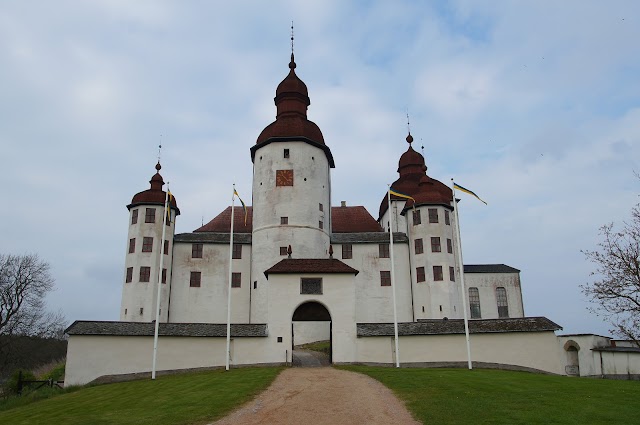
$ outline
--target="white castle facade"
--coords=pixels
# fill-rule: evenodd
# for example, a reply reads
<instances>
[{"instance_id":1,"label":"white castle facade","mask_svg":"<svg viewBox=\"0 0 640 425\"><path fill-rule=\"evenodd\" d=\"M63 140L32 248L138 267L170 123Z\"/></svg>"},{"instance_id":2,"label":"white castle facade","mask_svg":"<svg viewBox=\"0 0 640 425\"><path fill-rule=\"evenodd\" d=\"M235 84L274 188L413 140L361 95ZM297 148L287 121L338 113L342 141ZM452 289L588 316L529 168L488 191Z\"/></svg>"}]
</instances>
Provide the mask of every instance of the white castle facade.
<instances>
[{"instance_id":1,"label":"white castle facade","mask_svg":"<svg viewBox=\"0 0 640 425\"><path fill-rule=\"evenodd\" d=\"M231 246L231 206L193 233L175 234L175 221L180 213L175 198L171 202L171 220L163 225L165 194L159 164L147 190L136 194L129 205L127 250L124 264L119 322L76 321L68 330L67 382L84 383L105 375L127 375L150 372L159 277L161 281L158 360L159 371L222 366L226 360L227 299L231 290L232 344L230 358L231 365L291 364L295 346L319 340L331 340L332 363L395 364L435 366L467 364L463 322L464 304L470 319L472 359L476 365L584 375L605 374L602 364L587 348L612 347L608 337L555 336L560 326L543 317L525 317L518 269L501 264L465 265L462 271L458 266L454 209L458 206L449 187L428 176L424 158L411 147L412 135L407 135L408 149L398 160L398 178L391 187L411 196L413 200L392 196L390 207L383 192L377 220L363 206L331 205L331 169L335 167L334 157L318 126L307 118L308 90L295 73L296 65L292 53L289 73L276 90L277 119L263 130L250 150L253 167L252 204L245 213L241 207L235 207L233 242ZM398 354L393 343L393 292L394 288L400 337ZM395 280L391 280L391 247L394 260ZM392 248L387 229L394 228ZM459 282L464 272L464 289Z\"/></svg>"}]
</instances>

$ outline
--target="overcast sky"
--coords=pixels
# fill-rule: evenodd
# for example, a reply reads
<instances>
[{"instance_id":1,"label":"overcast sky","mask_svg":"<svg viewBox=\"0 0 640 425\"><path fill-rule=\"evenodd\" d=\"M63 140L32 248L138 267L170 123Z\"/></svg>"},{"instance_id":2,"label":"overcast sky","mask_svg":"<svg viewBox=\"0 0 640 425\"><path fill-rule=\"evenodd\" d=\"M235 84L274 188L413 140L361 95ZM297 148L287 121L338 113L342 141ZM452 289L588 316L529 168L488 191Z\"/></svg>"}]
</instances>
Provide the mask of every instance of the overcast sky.
<instances>
[{"instance_id":1,"label":"overcast sky","mask_svg":"<svg viewBox=\"0 0 640 425\"><path fill-rule=\"evenodd\" d=\"M332 175L333 204L364 205L375 218L387 184L397 179L397 161L406 148L408 109L416 148L423 146L429 175L448 185L451 178L479 194L489 206L463 195L460 213L465 264L503 263L520 269L526 315L550 317L568 332L608 333L609 326L587 310L588 304L579 289L594 268L579 250L596 248L599 226L610 222L621 223L638 200L640 182L634 175L640 168L640 2L632 1L312 1L224 2L202 1L28 1L0 2L0 165L3 177L0 216L0 253L36 253L51 264L58 289L48 298L51 308L63 310L68 319L118 320L128 227L127 205L135 193L148 189L161 141L163 176L170 184L182 213L177 222L177 232L190 232L215 216L230 202L230 187L234 180L243 199L251 199L252 164L249 150L262 129L275 118L274 91L288 71L291 20L295 26L296 71L310 89L309 118L319 125L337 163Z\"/></svg>"}]
</instances>

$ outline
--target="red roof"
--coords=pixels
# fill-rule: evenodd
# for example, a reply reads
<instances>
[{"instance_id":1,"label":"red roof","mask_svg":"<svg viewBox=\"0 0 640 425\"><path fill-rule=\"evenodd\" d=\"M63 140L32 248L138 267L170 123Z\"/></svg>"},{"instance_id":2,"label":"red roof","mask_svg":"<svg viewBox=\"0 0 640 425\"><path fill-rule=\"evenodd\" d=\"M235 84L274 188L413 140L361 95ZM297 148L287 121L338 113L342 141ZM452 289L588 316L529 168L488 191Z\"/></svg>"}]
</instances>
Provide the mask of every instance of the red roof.
<instances>
[{"instance_id":1,"label":"red roof","mask_svg":"<svg viewBox=\"0 0 640 425\"><path fill-rule=\"evenodd\" d=\"M348 206L343 207L331 207L332 218L332 233L353 233L376 232L383 232L384 230L380 225L363 206Z\"/></svg>"},{"instance_id":2,"label":"red roof","mask_svg":"<svg viewBox=\"0 0 640 425\"><path fill-rule=\"evenodd\" d=\"M337 259L283 259L269 269L264 272L266 277L270 274L297 274L301 273L312 274L353 274L357 275L360 272Z\"/></svg>"},{"instance_id":3,"label":"red roof","mask_svg":"<svg viewBox=\"0 0 640 425\"><path fill-rule=\"evenodd\" d=\"M146 204L153 204L164 205L166 197L166 192L162 190L163 185L165 184L162 177L159 173L161 166L159 162L158 162L155 167L157 171L155 175L153 175L150 181L150 189L138 193L133 197L131 203L126 207L130 208L137 205ZM176 210L176 215L180 214L175 197L174 195L170 202L172 209Z\"/></svg>"},{"instance_id":4,"label":"red roof","mask_svg":"<svg viewBox=\"0 0 640 425\"><path fill-rule=\"evenodd\" d=\"M230 233L231 221L231 207L228 207L212 220L203 226L195 230L194 232L209 232ZM234 209L234 233L252 233L252 216L253 214L251 205L247 207L247 219L245 223L244 209L240 206L236 206Z\"/></svg>"}]
</instances>

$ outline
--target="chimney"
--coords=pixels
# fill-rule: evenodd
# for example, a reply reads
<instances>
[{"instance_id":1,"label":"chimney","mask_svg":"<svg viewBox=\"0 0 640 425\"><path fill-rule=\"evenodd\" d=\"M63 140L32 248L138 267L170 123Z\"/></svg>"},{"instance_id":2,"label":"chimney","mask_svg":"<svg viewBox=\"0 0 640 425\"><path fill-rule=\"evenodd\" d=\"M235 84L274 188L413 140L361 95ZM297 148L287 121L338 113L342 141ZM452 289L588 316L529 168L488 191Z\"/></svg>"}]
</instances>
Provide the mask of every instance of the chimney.
<instances>
[{"instance_id":1,"label":"chimney","mask_svg":"<svg viewBox=\"0 0 640 425\"><path fill-rule=\"evenodd\" d=\"M341 207L346 207L346 201L341 201Z\"/></svg>"}]
</instances>

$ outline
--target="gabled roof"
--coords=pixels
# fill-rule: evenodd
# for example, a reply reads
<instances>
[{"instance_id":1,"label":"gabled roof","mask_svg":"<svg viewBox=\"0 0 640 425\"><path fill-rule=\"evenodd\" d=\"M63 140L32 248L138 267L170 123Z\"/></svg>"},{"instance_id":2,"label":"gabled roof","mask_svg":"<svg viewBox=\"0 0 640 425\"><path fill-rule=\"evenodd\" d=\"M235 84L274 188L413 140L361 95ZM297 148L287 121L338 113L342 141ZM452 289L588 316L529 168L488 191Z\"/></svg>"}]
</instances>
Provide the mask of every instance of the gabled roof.
<instances>
[{"instance_id":1,"label":"gabled roof","mask_svg":"<svg viewBox=\"0 0 640 425\"><path fill-rule=\"evenodd\" d=\"M360 272L337 259L288 259L282 260L264 272L267 279L269 274L352 274L356 275Z\"/></svg>"},{"instance_id":2,"label":"gabled roof","mask_svg":"<svg viewBox=\"0 0 640 425\"><path fill-rule=\"evenodd\" d=\"M153 336L155 331L155 322L149 322L94 321L85 321L77 320L65 330L65 333L72 335L98 335L121 336ZM159 323L159 336L211 337L226 337L226 324L198 323ZM268 336L266 324L231 324L231 337L264 337Z\"/></svg>"},{"instance_id":3,"label":"gabled roof","mask_svg":"<svg viewBox=\"0 0 640 425\"><path fill-rule=\"evenodd\" d=\"M489 319L469 320L469 333L475 333L533 332L555 331L563 328L545 317L525 317L523 318ZM464 320L460 319L438 320L429 319L416 322L398 323L398 332L399 336L422 335L457 334L465 334ZM376 336L394 336L394 323L357 323L357 337Z\"/></svg>"},{"instance_id":4,"label":"gabled roof","mask_svg":"<svg viewBox=\"0 0 640 425\"><path fill-rule=\"evenodd\" d=\"M464 265L464 272L467 273L519 273L521 270L502 264L482 264L480 265Z\"/></svg>"},{"instance_id":5,"label":"gabled roof","mask_svg":"<svg viewBox=\"0 0 640 425\"><path fill-rule=\"evenodd\" d=\"M231 221L231 207L228 207L212 220L193 232L209 232L230 233ZM243 208L237 205L234 209L234 233L252 233L252 225L253 211L251 206L247 206L247 219L245 225L245 216Z\"/></svg>"},{"instance_id":6,"label":"gabled roof","mask_svg":"<svg viewBox=\"0 0 640 425\"><path fill-rule=\"evenodd\" d=\"M380 225L363 206L343 206L339 207L331 207L332 219L332 233L351 233L374 232L384 232L384 229Z\"/></svg>"}]
</instances>

